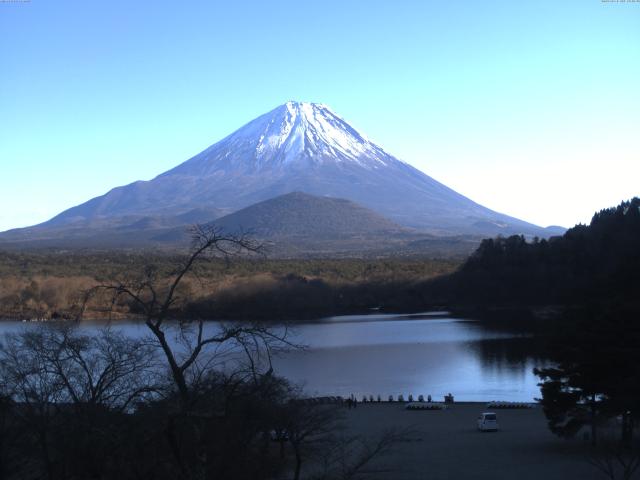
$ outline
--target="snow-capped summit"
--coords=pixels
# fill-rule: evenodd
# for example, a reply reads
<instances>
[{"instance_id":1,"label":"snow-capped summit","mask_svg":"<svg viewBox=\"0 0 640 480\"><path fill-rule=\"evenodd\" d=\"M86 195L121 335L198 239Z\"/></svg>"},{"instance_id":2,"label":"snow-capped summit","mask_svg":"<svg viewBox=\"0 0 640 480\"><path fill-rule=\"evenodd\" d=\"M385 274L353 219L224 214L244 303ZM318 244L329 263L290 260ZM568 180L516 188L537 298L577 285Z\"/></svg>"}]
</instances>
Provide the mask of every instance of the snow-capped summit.
<instances>
[{"instance_id":1,"label":"snow-capped summit","mask_svg":"<svg viewBox=\"0 0 640 480\"><path fill-rule=\"evenodd\" d=\"M203 175L213 174L217 170L230 167L248 172L252 172L284 168L302 168L329 162L353 162L367 169L377 168L386 165L388 155L324 104L290 101L257 118L209 148L191 160L166 173L178 174L186 171Z\"/></svg>"},{"instance_id":2,"label":"snow-capped summit","mask_svg":"<svg viewBox=\"0 0 640 480\"><path fill-rule=\"evenodd\" d=\"M267 124L256 125L261 131L256 149L256 158L264 164L277 158L284 163L292 162L305 157L311 160L322 161L330 158L334 161L355 161L365 166L377 162L385 164L380 157L384 152L343 120L324 104L289 101L284 105L272 111Z\"/></svg>"},{"instance_id":3,"label":"snow-capped summit","mask_svg":"<svg viewBox=\"0 0 640 480\"><path fill-rule=\"evenodd\" d=\"M255 119L185 162L149 181L141 181L113 189L106 194L63 212L38 228L47 227L63 228L67 225L121 224L145 217L160 218L193 218L199 212L215 212L220 215L233 212L256 203L295 191L313 195L351 200L384 216L399 224L434 234L468 234L487 235L519 233L548 236L544 229L483 207L386 152L323 104L290 101Z\"/></svg>"}]
</instances>

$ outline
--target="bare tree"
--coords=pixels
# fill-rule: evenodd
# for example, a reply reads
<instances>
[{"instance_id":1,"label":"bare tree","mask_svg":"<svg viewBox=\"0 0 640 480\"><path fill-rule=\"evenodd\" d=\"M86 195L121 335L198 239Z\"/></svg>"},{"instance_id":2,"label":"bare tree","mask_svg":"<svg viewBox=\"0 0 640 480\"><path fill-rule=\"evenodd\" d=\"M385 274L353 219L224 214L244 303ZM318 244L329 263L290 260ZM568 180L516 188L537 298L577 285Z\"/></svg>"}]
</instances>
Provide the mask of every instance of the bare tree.
<instances>
[{"instance_id":1,"label":"bare tree","mask_svg":"<svg viewBox=\"0 0 640 480\"><path fill-rule=\"evenodd\" d=\"M304 460L313 456L330 445L337 430L341 428L340 421L342 417L340 409L333 405L314 405L298 400L294 400L283 406L281 414L277 423L276 432L280 439L287 438L292 448L294 459L294 465L293 480L300 480Z\"/></svg>"},{"instance_id":2,"label":"bare tree","mask_svg":"<svg viewBox=\"0 0 640 480\"><path fill-rule=\"evenodd\" d=\"M205 322L201 319L190 322L179 321L181 346L179 351L167 338L169 327L166 321L172 317L172 309L180 300L178 293L180 285L187 275L194 274L197 262L209 254L220 255L226 258L246 252L251 253L259 253L263 247L246 234L226 235L218 227L197 225L192 230L192 247L190 253L169 276L168 284L164 285L154 268L149 267L142 278L135 281L128 280L99 285L87 292L85 304L92 296L101 291L111 292L110 302L112 307L122 298L127 299L144 317L145 324L158 343L163 353L184 408L188 408L189 398L189 372L192 367L197 367L197 363L204 349L209 346L219 347L224 344L240 346L245 353L255 353L259 350L270 351L278 344L286 343L286 328L278 333L257 323L247 324L221 324L213 331L206 331Z\"/></svg>"},{"instance_id":3,"label":"bare tree","mask_svg":"<svg viewBox=\"0 0 640 480\"><path fill-rule=\"evenodd\" d=\"M197 263L208 255L215 255L227 258L244 253L260 253L262 247L246 234L227 235L215 226L198 226L193 227L192 249L183 261L166 277L162 279L155 268L147 268L142 278L98 285L87 292L85 304L95 295L101 292L109 292L111 308L124 299L143 315L145 324L162 352L179 399L179 411L167 420L167 437L177 463L181 466L182 475L187 478L205 478L207 460L203 442L203 425L208 421L197 417L210 416L211 412L198 412L196 406L199 381L203 379L221 357L229 359L234 362L235 373L247 375L255 381L260 374L271 375L271 352L283 345L289 345L286 328L272 329L258 323L222 323L208 324L202 319L188 321L170 322L176 305L181 301L179 291L183 281L187 275L197 275ZM179 441L177 437L185 435L184 426L190 426L190 441ZM193 445L187 460L179 443ZM172 342L170 336L177 326L176 340ZM243 354L245 361L240 361L239 356Z\"/></svg>"},{"instance_id":4,"label":"bare tree","mask_svg":"<svg viewBox=\"0 0 640 480\"><path fill-rule=\"evenodd\" d=\"M75 324L57 323L6 335L0 355L4 377L13 396L26 403L33 399L40 403L82 405L97 405L125 412L140 396L157 391L153 366L155 353L153 349L142 341L131 339L110 328L101 329L94 335L81 334Z\"/></svg>"},{"instance_id":5,"label":"bare tree","mask_svg":"<svg viewBox=\"0 0 640 480\"><path fill-rule=\"evenodd\" d=\"M391 452L398 444L410 438L413 432L407 429L389 429L381 433L378 437L371 439L357 435L337 437L332 443L330 448L324 452L324 456L322 460L322 471L314 480L350 480L383 474L387 477L393 470L376 464L380 459Z\"/></svg>"},{"instance_id":6,"label":"bare tree","mask_svg":"<svg viewBox=\"0 0 640 480\"><path fill-rule=\"evenodd\" d=\"M19 470L19 466L22 460L22 456L19 446L24 435L24 430L15 421L15 402L7 396L3 389L0 394L0 480L4 480L10 478L15 478L14 476Z\"/></svg>"},{"instance_id":7,"label":"bare tree","mask_svg":"<svg viewBox=\"0 0 640 480\"><path fill-rule=\"evenodd\" d=\"M601 438L598 446L593 448L587 460L594 467L606 477L612 480L631 480L640 467L640 446L632 443L628 444L618 439L610 432L606 432Z\"/></svg>"},{"instance_id":8,"label":"bare tree","mask_svg":"<svg viewBox=\"0 0 640 480\"><path fill-rule=\"evenodd\" d=\"M15 400L20 408L16 410L15 417L32 437L39 454L39 460L42 469L49 480L54 479L54 463L51 451L51 436L57 412L56 407L64 396L61 382L54 376L48 373L49 369L39 354L35 354L28 345L34 345L35 337L28 332L6 336L1 351L2 357L0 363L5 392L7 396Z\"/></svg>"},{"instance_id":9,"label":"bare tree","mask_svg":"<svg viewBox=\"0 0 640 480\"><path fill-rule=\"evenodd\" d=\"M292 479L297 480L303 478L302 470L305 465L305 478L316 480L352 480L374 474L389 473L390 470L376 466L376 462L390 452L397 444L410 438L414 432L408 429L389 429L371 438L365 438L359 435L348 435L348 428L345 424L344 410L337 404L318 404L310 400L299 399L297 390L290 390L292 397L287 404L282 404L280 412L274 415L274 423L273 440L280 442L282 448L287 441L290 445L293 457Z\"/></svg>"},{"instance_id":10,"label":"bare tree","mask_svg":"<svg viewBox=\"0 0 640 480\"><path fill-rule=\"evenodd\" d=\"M111 419L131 410L132 404L156 392L155 373L152 367L154 350L142 342L127 338L120 333L107 328L94 335L82 334L75 324L46 324L17 333L6 334L0 350L0 369L6 395L14 401L13 416L31 435L40 453L39 463L49 479L64 477L58 472L70 468L83 468L87 465L98 472L103 466L105 455L98 445L97 440L107 445L113 441L110 432ZM70 454L64 443L90 437L94 443L84 455ZM73 432L67 436L62 432Z\"/></svg>"}]
</instances>

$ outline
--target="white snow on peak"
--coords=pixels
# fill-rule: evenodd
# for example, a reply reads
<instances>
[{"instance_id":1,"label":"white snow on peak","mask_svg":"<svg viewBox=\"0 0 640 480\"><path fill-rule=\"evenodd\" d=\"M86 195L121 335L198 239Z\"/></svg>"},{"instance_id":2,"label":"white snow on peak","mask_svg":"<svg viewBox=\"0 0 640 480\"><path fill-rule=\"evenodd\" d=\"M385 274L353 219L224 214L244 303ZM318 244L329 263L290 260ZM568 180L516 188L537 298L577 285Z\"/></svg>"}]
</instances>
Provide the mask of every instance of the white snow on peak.
<instances>
[{"instance_id":1,"label":"white snow on peak","mask_svg":"<svg viewBox=\"0 0 640 480\"><path fill-rule=\"evenodd\" d=\"M283 105L249 123L225 139L234 143L251 143L255 140L255 158L258 164L265 166L274 162L286 164L303 160L315 163L331 161L338 162L354 162L367 168L377 168L388 163L389 156L382 149L370 141L367 137L356 130L324 104L289 101Z\"/></svg>"}]
</instances>

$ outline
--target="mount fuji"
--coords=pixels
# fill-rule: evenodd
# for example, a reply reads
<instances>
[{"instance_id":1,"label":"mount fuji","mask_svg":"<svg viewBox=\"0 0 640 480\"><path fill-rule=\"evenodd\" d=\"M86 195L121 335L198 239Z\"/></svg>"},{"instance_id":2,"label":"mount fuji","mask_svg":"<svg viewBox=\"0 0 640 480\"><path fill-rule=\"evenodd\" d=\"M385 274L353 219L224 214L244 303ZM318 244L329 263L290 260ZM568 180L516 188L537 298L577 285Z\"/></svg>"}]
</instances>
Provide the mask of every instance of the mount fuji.
<instances>
[{"instance_id":1,"label":"mount fuji","mask_svg":"<svg viewBox=\"0 0 640 480\"><path fill-rule=\"evenodd\" d=\"M483 207L388 153L323 104L290 101L257 118L185 162L149 181L139 181L113 189L107 193L63 212L46 222L32 227L5 232L0 238L11 241L72 237L79 238L101 231L115 232L124 228L130 233L136 230L155 230L214 220L259 202L293 192L301 192L315 196L350 200L403 227L433 235L472 235L521 234L545 237L557 233Z\"/></svg>"}]
</instances>

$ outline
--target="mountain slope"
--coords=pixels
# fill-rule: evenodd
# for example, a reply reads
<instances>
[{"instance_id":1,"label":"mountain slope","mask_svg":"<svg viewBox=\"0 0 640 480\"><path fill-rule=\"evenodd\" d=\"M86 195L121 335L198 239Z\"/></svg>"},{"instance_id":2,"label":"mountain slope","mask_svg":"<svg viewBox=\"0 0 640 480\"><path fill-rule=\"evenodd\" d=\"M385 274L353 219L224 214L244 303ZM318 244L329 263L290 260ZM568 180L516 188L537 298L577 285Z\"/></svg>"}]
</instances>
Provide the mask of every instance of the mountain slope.
<instances>
[{"instance_id":1,"label":"mountain slope","mask_svg":"<svg viewBox=\"0 0 640 480\"><path fill-rule=\"evenodd\" d=\"M116 189L63 212L47 222L22 232L22 236L39 237L54 229L62 234L69 228L92 230L93 226L127 225L146 217L178 218L190 212L200 210L230 213L258 202L296 191L318 196L348 199L387 217L400 225L416 228L432 234L447 235L469 234L485 236L519 233L530 235L548 236L550 232L531 224L490 210L472 201L384 151L323 104L289 102L261 116L187 161L149 181L139 181Z\"/></svg>"},{"instance_id":2,"label":"mountain slope","mask_svg":"<svg viewBox=\"0 0 640 480\"><path fill-rule=\"evenodd\" d=\"M229 232L249 230L260 238L274 238L294 236L328 239L342 238L361 235L389 234L407 232L404 228L366 208L348 200L314 196L298 192L293 192L252 205L214 221L214 224Z\"/></svg>"},{"instance_id":3,"label":"mountain slope","mask_svg":"<svg viewBox=\"0 0 640 480\"><path fill-rule=\"evenodd\" d=\"M426 252L450 255L468 253L477 243L479 239L446 239L456 244L443 248L440 237L434 242L434 237L405 228L372 211L349 200L315 196L299 192L292 192L250 206L211 222L224 233L248 233L265 245L270 256L296 257L301 256L348 256L404 254L422 254ZM185 228L175 228L168 231L163 231L151 238L150 242L186 244L190 238Z\"/></svg>"},{"instance_id":4,"label":"mountain slope","mask_svg":"<svg viewBox=\"0 0 640 480\"><path fill-rule=\"evenodd\" d=\"M0 247L12 250L24 247L54 249L84 248L97 249L149 249L157 251L188 247L191 241L190 225L180 223L187 219L196 219L197 223L213 224L227 234L249 233L265 246L265 252L272 257L302 258L317 257L378 257L426 255L443 257L466 255L480 242L480 237L437 237L403 227L380 215L349 200L314 196L299 192L294 192L258 203L212 221L202 221L201 215L208 213L199 211L175 217L145 216L130 223L133 217L123 217L122 224L110 227L105 223L93 222L88 229L83 222L47 229L34 236L29 236L30 231L16 231L0 240Z\"/></svg>"}]
</instances>

